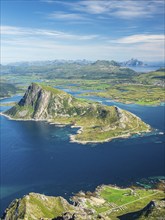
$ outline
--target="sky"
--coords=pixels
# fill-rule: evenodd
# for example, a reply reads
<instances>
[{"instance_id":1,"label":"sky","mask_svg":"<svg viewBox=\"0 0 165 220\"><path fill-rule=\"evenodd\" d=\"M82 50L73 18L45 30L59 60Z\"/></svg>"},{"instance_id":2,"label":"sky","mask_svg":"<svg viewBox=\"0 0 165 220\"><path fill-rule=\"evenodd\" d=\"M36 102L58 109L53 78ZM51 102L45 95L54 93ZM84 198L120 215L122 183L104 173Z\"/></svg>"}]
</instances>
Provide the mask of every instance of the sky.
<instances>
[{"instance_id":1,"label":"sky","mask_svg":"<svg viewBox=\"0 0 165 220\"><path fill-rule=\"evenodd\" d=\"M163 61L165 57L164 51L165 43L164 35L165 33L165 5L164 0L74 0L1 0L1 64L6 63L22 61L49 60L61 59L74 60L79 59L96 60L100 59L109 60L124 61L132 58L136 58L145 61Z\"/></svg>"}]
</instances>

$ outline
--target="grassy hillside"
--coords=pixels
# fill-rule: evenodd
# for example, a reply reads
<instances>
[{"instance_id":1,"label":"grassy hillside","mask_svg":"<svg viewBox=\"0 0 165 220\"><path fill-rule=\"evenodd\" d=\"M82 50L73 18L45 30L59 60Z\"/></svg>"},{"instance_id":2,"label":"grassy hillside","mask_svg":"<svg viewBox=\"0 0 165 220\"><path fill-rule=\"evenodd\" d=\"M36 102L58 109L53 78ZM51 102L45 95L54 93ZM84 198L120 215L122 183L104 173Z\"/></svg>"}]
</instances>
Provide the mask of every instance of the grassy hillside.
<instances>
[{"instance_id":1,"label":"grassy hillside","mask_svg":"<svg viewBox=\"0 0 165 220\"><path fill-rule=\"evenodd\" d=\"M6 211L5 218L7 220L13 220L22 219L26 220L49 219L53 219L61 215L65 212L67 211L71 212L74 211L73 207L66 200L61 197L52 197L34 193L30 193L30 194L25 196L21 199L17 199L11 203L9 207Z\"/></svg>"},{"instance_id":2,"label":"grassy hillside","mask_svg":"<svg viewBox=\"0 0 165 220\"><path fill-rule=\"evenodd\" d=\"M142 209L149 204L152 200L156 200L161 201L164 197L165 199L165 195L163 191L155 190L149 190L134 188L128 188L122 189L117 187L109 186L103 186L97 188L96 192L92 193L80 194L76 196L78 197L73 197L73 201L77 201L81 204L84 209L92 209L95 217L94 219L97 219L96 216L100 216L103 220L105 218L115 220L119 219L118 216L122 216L126 213L134 212L138 211ZM163 213L163 209L162 207L162 212L160 213ZM148 219L146 214L146 219ZM164 206L165 208L165 203Z\"/></svg>"},{"instance_id":3,"label":"grassy hillside","mask_svg":"<svg viewBox=\"0 0 165 220\"><path fill-rule=\"evenodd\" d=\"M141 85L133 84L135 85L124 84L120 84L118 85L114 85L102 92L96 93L96 95L103 97L110 98L110 99L125 103L134 103L142 105L158 105L162 102L165 102L165 88L161 87L158 87L150 85L145 85L139 84Z\"/></svg>"},{"instance_id":4,"label":"grassy hillside","mask_svg":"<svg viewBox=\"0 0 165 220\"><path fill-rule=\"evenodd\" d=\"M152 85L163 86L165 85L165 69L162 68L162 69L157 70L157 71L146 73L141 74L137 77L136 78L137 81L142 84L147 85L145 84L149 85L148 84Z\"/></svg>"},{"instance_id":5,"label":"grassy hillside","mask_svg":"<svg viewBox=\"0 0 165 220\"><path fill-rule=\"evenodd\" d=\"M141 121L142 120L131 113L114 106L107 106L94 102L90 102L83 99L78 99L63 91L42 84L34 83L29 86L27 91L24 96L20 101L20 102L10 109L4 113L15 119L23 119L42 120L46 120L53 123L68 124L81 127L77 134L71 136L71 140L75 142L87 143L90 142L101 142L108 141L114 138L123 137L127 137L133 134L150 131L150 126Z\"/></svg>"},{"instance_id":6,"label":"grassy hillside","mask_svg":"<svg viewBox=\"0 0 165 220\"><path fill-rule=\"evenodd\" d=\"M8 66L2 66L1 69L1 73L6 75L7 74L19 74L28 75L37 74L41 76L46 79L64 78L67 79L92 79L115 78L113 77L117 76L120 78L129 77L136 74L136 72L128 68L122 67L116 62L114 61L97 61L97 62L85 64L71 63L56 64L52 63L48 65L39 66L39 65L16 66L6 65Z\"/></svg>"},{"instance_id":7,"label":"grassy hillside","mask_svg":"<svg viewBox=\"0 0 165 220\"><path fill-rule=\"evenodd\" d=\"M112 186L104 185L97 188L95 192L80 192L71 198L73 205L69 204L64 198L60 197L56 197L46 196L41 194L31 193L25 196L21 199L17 199L12 202L6 210L3 215L2 219L9 220L20 220L18 219L32 220L36 219L37 220L41 219L48 220L54 219L55 220L64 220L68 219L81 220L94 220L98 219L105 220L117 220L121 219L128 220L138 219L149 220L161 219L165 213L165 203L163 200L165 197L164 191L154 189L146 190L145 189L132 187L133 188L124 188L124 189ZM134 218L129 215L133 212L139 218Z\"/></svg>"},{"instance_id":8,"label":"grassy hillside","mask_svg":"<svg viewBox=\"0 0 165 220\"><path fill-rule=\"evenodd\" d=\"M7 83L2 83L1 81L0 86L0 98L6 97L10 97L10 96L22 91L22 90L17 87L13 84Z\"/></svg>"}]
</instances>

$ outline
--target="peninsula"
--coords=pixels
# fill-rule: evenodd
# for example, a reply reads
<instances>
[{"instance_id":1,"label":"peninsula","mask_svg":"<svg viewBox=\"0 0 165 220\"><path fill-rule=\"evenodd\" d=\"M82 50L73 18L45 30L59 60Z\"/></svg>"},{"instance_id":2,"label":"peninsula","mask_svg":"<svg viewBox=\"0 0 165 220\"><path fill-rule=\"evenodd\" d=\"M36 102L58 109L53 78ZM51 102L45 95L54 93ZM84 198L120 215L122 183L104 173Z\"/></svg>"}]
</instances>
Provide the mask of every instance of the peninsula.
<instances>
[{"instance_id":1,"label":"peninsula","mask_svg":"<svg viewBox=\"0 0 165 220\"><path fill-rule=\"evenodd\" d=\"M20 199L15 199L4 212L2 219L9 220L13 219L14 220L24 219L27 220L35 219L52 220L95 220L99 219L104 220L126 220L130 219L149 220L162 219L165 213L165 203L164 201L165 195L163 191L164 187L164 183L162 182L160 187L156 189L151 189L147 190L143 188L132 187L130 188L121 188L114 186L108 185L104 185L100 186L93 192L80 192L71 198L73 204L71 204L62 197L54 197L36 193L30 193L22 198Z\"/></svg>"},{"instance_id":2,"label":"peninsula","mask_svg":"<svg viewBox=\"0 0 165 220\"><path fill-rule=\"evenodd\" d=\"M13 107L5 112L3 113L11 119L20 120L43 120L47 121L51 123L60 124L69 124L73 126L80 127L76 135L71 135L71 141L76 142L84 143L95 142L102 142L109 141L115 138L124 137L128 137L133 134L145 132L149 132L151 130L150 126L144 123L140 118L129 112L121 109L115 106L106 106L99 103L76 98L69 94L63 91L44 85L45 84L32 83L28 88L25 94L21 100Z\"/></svg>"}]
</instances>

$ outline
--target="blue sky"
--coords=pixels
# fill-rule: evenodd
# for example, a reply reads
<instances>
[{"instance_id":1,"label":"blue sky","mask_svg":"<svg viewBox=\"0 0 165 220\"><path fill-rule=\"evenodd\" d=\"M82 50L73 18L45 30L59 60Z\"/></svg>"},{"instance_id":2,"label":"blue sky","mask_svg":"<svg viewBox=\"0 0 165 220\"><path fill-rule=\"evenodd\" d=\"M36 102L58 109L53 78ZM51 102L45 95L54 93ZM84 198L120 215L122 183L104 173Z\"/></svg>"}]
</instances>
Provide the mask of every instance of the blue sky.
<instances>
[{"instance_id":1,"label":"blue sky","mask_svg":"<svg viewBox=\"0 0 165 220\"><path fill-rule=\"evenodd\" d=\"M1 0L1 62L4 63L20 61L45 60L62 59L85 59L94 60L101 59L123 61L133 57L146 61L163 61L164 57L164 11L165 9L164 0L82 0L84 1L75 0Z\"/></svg>"}]
</instances>

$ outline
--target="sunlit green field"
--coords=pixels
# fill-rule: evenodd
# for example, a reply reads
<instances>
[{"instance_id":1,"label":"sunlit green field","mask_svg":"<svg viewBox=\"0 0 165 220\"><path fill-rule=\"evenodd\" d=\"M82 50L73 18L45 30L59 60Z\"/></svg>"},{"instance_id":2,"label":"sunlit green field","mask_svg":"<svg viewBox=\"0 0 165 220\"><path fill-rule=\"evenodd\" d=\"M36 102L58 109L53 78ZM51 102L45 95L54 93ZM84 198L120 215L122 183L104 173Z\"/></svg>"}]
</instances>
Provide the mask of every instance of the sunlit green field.
<instances>
[{"instance_id":1,"label":"sunlit green field","mask_svg":"<svg viewBox=\"0 0 165 220\"><path fill-rule=\"evenodd\" d=\"M127 103L134 103L142 105L159 105L160 103L165 101L165 88L161 87L158 87L150 85L138 85L118 84L120 85L112 86L108 89L107 90L102 92L96 93L99 97L100 96L112 99L120 102Z\"/></svg>"},{"instance_id":2,"label":"sunlit green field","mask_svg":"<svg viewBox=\"0 0 165 220\"><path fill-rule=\"evenodd\" d=\"M150 190L134 188L129 188L123 189L110 186L103 186L102 188L98 190L97 194L97 198L103 199L106 201L101 204L93 203L93 198L91 197L86 199L86 203L88 207L93 209L95 210L97 214L101 214L103 216L109 216L111 220L112 219L118 219L117 216L122 215L129 212L138 211L144 208L150 201L155 200L159 200L164 199L165 195L163 191L155 190Z\"/></svg>"},{"instance_id":3,"label":"sunlit green field","mask_svg":"<svg viewBox=\"0 0 165 220\"><path fill-rule=\"evenodd\" d=\"M131 74L130 78L120 78L116 77L105 79L73 79L47 78L47 75L35 74L28 74L24 75L16 74L9 74L1 76L1 84L5 85L5 83L12 86L2 86L1 93L0 92L1 97L10 96L16 93L21 92L23 93L32 82L40 82L44 83L53 87L58 86L62 86L63 88L67 88L73 90L84 90L85 95L89 95L93 94L99 96L108 98L117 101L125 103L134 103L142 105L158 105L165 101L165 88L164 86L165 74L163 70L159 71L156 71L148 73L145 73L133 76ZM10 90L13 85L15 88L14 90ZM9 89L9 92L5 91Z\"/></svg>"}]
</instances>

